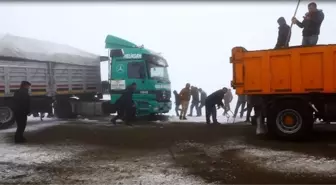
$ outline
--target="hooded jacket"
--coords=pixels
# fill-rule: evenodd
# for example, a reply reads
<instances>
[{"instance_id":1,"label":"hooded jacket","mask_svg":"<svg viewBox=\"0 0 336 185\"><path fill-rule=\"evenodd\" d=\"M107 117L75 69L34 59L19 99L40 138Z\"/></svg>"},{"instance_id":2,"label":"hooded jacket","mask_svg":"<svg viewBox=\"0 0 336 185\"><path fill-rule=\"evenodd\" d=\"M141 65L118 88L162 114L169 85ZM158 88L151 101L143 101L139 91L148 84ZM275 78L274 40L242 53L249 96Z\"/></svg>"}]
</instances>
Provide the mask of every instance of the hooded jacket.
<instances>
[{"instance_id":1,"label":"hooded jacket","mask_svg":"<svg viewBox=\"0 0 336 185\"><path fill-rule=\"evenodd\" d=\"M209 107L217 105L220 106L224 107L223 101L222 101L224 97L224 95L226 92L225 90L221 89L219 90L218 90L211 94L206 98L206 106Z\"/></svg>"},{"instance_id":2,"label":"hooded jacket","mask_svg":"<svg viewBox=\"0 0 336 185\"><path fill-rule=\"evenodd\" d=\"M291 35L291 31L290 26L288 26L284 18L282 17L281 16L278 20L279 25L280 23L278 34L277 42L275 48L288 47L288 44L290 40ZM286 43L287 39L288 38L288 43ZM289 38L287 37L289 36Z\"/></svg>"},{"instance_id":3,"label":"hooded jacket","mask_svg":"<svg viewBox=\"0 0 336 185\"><path fill-rule=\"evenodd\" d=\"M191 94L191 90L190 89L185 87L185 88L182 89L179 95L180 95L180 100L183 101L190 101Z\"/></svg>"},{"instance_id":4,"label":"hooded jacket","mask_svg":"<svg viewBox=\"0 0 336 185\"><path fill-rule=\"evenodd\" d=\"M319 35L320 33L320 28L322 23L324 19L324 14L322 10L317 10L316 12L310 13L306 13L309 14L310 18L309 20L307 19L305 19L301 22L298 21L297 24L300 28L303 28L302 35L305 36Z\"/></svg>"},{"instance_id":5,"label":"hooded jacket","mask_svg":"<svg viewBox=\"0 0 336 185\"><path fill-rule=\"evenodd\" d=\"M199 92L197 88L196 87L192 87L191 92L192 98L192 102L195 103L199 103Z\"/></svg>"}]
</instances>

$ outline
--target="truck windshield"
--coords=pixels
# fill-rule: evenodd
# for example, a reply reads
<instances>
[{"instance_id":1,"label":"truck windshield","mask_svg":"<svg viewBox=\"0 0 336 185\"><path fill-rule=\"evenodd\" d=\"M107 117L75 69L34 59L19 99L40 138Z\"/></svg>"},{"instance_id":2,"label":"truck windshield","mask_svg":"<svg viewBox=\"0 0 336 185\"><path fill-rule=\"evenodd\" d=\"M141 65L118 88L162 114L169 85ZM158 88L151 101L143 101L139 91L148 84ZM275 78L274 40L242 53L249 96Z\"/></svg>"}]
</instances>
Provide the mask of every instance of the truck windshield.
<instances>
[{"instance_id":1,"label":"truck windshield","mask_svg":"<svg viewBox=\"0 0 336 185\"><path fill-rule=\"evenodd\" d=\"M149 77L153 79L155 79L169 81L169 77L167 67L165 67L151 63L148 63L149 73Z\"/></svg>"}]
</instances>

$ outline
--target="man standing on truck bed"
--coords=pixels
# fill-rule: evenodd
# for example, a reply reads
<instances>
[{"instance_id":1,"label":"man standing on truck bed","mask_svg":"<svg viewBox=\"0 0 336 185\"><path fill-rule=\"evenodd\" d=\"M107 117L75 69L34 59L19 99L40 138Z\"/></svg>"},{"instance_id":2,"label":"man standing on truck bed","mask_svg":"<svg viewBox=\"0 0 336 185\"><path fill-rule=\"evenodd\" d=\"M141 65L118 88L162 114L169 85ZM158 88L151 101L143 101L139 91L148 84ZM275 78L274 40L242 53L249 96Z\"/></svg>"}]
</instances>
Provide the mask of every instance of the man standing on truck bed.
<instances>
[{"instance_id":1,"label":"man standing on truck bed","mask_svg":"<svg viewBox=\"0 0 336 185\"><path fill-rule=\"evenodd\" d=\"M15 119L17 126L17 128L14 139L15 143L21 143L26 142L26 140L23 135L24 132L26 127L27 121L27 117L30 113L30 100L29 89L31 85L30 83L26 81L22 81L20 87L20 89L15 92L14 95L13 99L14 103L14 109L13 107Z\"/></svg>"},{"instance_id":2,"label":"man standing on truck bed","mask_svg":"<svg viewBox=\"0 0 336 185\"><path fill-rule=\"evenodd\" d=\"M202 109L205 105L205 101L207 97L207 96L206 92L202 90L202 88L197 89L199 90L200 94L200 100L201 98L200 103L200 104L197 111L197 116L202 116Z\"/></svg>"},{"instance_id":3,"label":"man standing on truck bed","mask_svg":"<svg viewBox=\"0 0 336 185\"><path fill-rule=\"evenodd\" d=\"M205 105L206 109L206 123L209 124L211 123L210 118L210 116L212 116L213 124L219 124L219 122L217 120L217 111L216 106L217 104L218 108L222 107L224 108L223 100L224 96L224 95L227 91L227 88L223 87L225 88L216 91L208 96L206 99Z\"/></svg>"},{"instance_id":4,"label":"man standing on truck bed","mask_svg":"<svg viewBox=\"0 0 336 185\"><path fill-rule=\"evenodd\" d=\"M190 85L188 82L185 87L186 88L183 88L179 94L180 96L181 103L182 109L180 115L180 120L187 120L186 117L187 110L188 108L191 95Z\"/></svg>"},{"instance_id":5,"label":"man standing on truck bed","mask_svg":"<svg viewBox=\"0 0 336 185\"><path fill-rule=\"evenodd\" d=\"M179 111L179 107L181 103L180 101L180 97L176 90L173 91L175 98L175 108L176 116L180 117L178 116L180 116Z\"/></svg>"},{"instance_id":6,"label":"man standing on truck bed","mask_svg":"<svg viewBox=\"0 0 336 185\"><path fill-rule=\"evenodd\" d=\"M193 86L191 86L191 92L192 100L190 108L190 114L187 116L192 116L193 114L193 110L195 107L196 111L197 112L199 105L199 92L197 87Z\"/></svg>"},{"instance_id":7,"label":"man standing on truck bed","mask_svg":"<svg viewBox=\"0 0 336 185\"><path fill-rule=\"evenodd\" d=\"M238 111L239 107L241 106L240 118L242 118L244 113L244 110L246 102L246 96L244 95L238 95L238 99L234 113L233 117L236 118Z\"/></svg>"},{"instance_id":8,"label":"man standing on truck bed","mask_svg":"<svg viewBox=\"0 0 336 185\"><path fill-rule=\"evenodd\" d=\"M320 33L320 28L322 23L324 19L324 13L320 10L317 9L317 4L313 2L308 4L308 9L309 11L305 14L304 19L302 22L298 21L295 17L292 18L292 22L298 26L298 27L303 28L302 35L303 36L302 43L303 46L316 45L318 41L318 37Z\"/></svg>"},{"instance_id":9,"label":"man standing on truck bed","mask_svg":"<svg viewBox=\"0 0 336 185\"><path fill-rule=\"evenodd\" d=\"M276 45L274 49L282 48L287 46L288 48L291 35L291 30L289 25L287 25L286 20L285 21L284 17L280 17L277 21L279 25L278 37ZM288 38L288 42L287 40Z\"/></svg>"},{"instance_id":10,"label":"man standing on truck bed","mask_svg":"<svg viewBox=\"0 0 336 185\"><path fill-rule=\"evenodd\" d=\"M111 120L111 121L115 126L116 124L116 120L120 119L124 119L124 120L127 125L131 125L130 121L134 118L135 114L135 105L133 101L133 94L136 89L137 86L136 83L132 83L131 85L126 88L126 90L116 102L115 104L117 109L117 116L113 117Z\"/></svg>"}]
</instances>

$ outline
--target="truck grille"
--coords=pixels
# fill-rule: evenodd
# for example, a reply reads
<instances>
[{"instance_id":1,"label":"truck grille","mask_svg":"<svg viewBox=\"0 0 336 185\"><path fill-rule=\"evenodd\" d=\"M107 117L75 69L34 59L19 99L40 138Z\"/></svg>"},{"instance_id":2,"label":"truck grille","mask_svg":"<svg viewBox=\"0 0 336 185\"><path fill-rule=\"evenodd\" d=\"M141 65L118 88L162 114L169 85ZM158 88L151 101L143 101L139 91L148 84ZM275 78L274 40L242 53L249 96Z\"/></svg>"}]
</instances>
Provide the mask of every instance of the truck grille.
<instances>
[{"instance_id":1,"label":"truck grille","mask_svg":"<svg viewBox=\"0 0 336 185\"><path fill-rule=\"evenodd\" d=\"M157 90L156 93L156 100L159 101L169 101L171 97L171 91L163 90Z\"/></svg>"}]
</instances>

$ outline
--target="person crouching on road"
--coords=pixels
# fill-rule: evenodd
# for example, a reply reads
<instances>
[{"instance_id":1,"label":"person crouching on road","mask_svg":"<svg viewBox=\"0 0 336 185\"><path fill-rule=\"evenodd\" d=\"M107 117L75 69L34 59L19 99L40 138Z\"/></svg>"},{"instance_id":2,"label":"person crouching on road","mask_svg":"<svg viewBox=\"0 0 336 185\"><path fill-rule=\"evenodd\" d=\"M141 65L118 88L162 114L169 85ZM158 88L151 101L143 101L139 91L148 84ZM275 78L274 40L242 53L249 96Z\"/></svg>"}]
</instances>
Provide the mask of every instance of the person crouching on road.
<instances>
[{"instance_id":1,"label":"person crouching on road","mask_svg":"<svg viewBox=\"0 0 336 185\"><path fill-rule=\"evenodd\" d=\"M26 127L27 121L27 117L30 113L30 99L29 90L31 86L31 84L30 83L26 81L22 81L20 87L20 89L15 92L13 97L14 103L14 113L15 119L17 126L17 128L14 139L15 143L21 143L26 142L26 140L23 135L24 132Z\"/></svg>"},{"instance_id":2,"label":"person crouching on road","mask_svg":"<svg viewBox=\"0 0 336 185\"><path fill-rule=\"evenodd\" d=\"M185 87L186 88L183 88L179 94L180 96L181 103L182 109L180 115L180 120L187 120L186 115L188 109L189 103L191 96L190 84L188 82Z\"/></svg>"},{"instance_id":3,"label":"person crouching on road","mask_svg":"<svg viewBox=\"0 0 336 185\"><path fill-rule=\"evenodd\" d=\"M227 88L223 87L225 88L218 90L211 94L207 97L205 102L206 112L206 123L208 124L212 123L210 121L210 116L212 116L213 124L220 124L217 120L217 111L216 106L217 104L218 108L222 107L223 109L224 105L223 102L224 94L228 91Z\"/></svg>"},{"instance_id":4,"label":"person crouching on road","mask_svg":"<svg viewBox=\"0 0 336 185\"><path fill-rule=\"evenodd\" d=\"M196 112L197 112L199 108L198 109L199 105L199 92L197 87L193 86L191 86L191 92L192 100L190 108L190 114L187 116L192 116L193 114L193 110L195 107Z\"/></svg>"},{"instance_id":5,"label":"person crouching on road","mask_svg":"<svg viewBox=\"0 0 336 185\"><path fill-rule=\"evenodd\" d=\"M180 116L179 111L179 107L181 103L180 101L180 97L176 90L174 90L173 93L175 97L175 108L176 116L179 117Z\"/></svg>"},{"instance_id":6,"label":"person crouching on road","mask_svg":"<svg viewBox=\"0 0 336 185\"><path fill-rule=\"evenodd\" d=\"M137 86L136 83L132 83L131 85L126 88L126 90L116 102L115 104L117 108L117 116L113 117L111 120L112 123L116 125L116 120L121 119L123 119L127 125L131 125L130 121L135 117L135 105L133 99L133 94L136 89Z\"/></svg>"}]
</instances>

